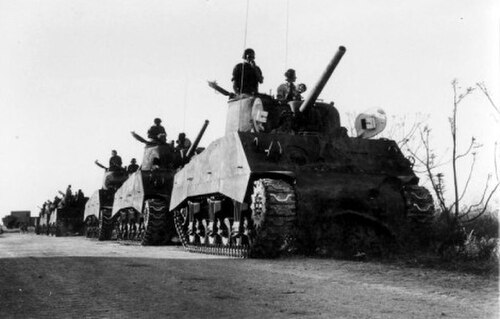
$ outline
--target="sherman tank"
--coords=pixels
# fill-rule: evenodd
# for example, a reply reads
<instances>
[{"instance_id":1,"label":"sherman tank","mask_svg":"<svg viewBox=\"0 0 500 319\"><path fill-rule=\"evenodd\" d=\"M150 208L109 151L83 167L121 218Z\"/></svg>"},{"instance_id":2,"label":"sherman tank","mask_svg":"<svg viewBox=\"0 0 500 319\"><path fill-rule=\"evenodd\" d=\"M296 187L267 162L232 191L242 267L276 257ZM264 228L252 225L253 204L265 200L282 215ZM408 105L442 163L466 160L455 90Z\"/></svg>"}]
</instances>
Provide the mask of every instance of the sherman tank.
<instances>
[{"instance_id":1,"label":"sherman tank","mask_svg":"<svg viewBox=\"0 0 500 319\"><path fill-rule=\"evenodd\" d=\"M128 177L127 171L121 170L110 171L106 169L103 180L103 184L102 188L94 192L86 204L83 219L85 226L85 235L89 238L97 238L100 240L110 240L113 228L113 220L111 215L115 193L118 188L120 188Z\"/></svg>"},{"instance_id":2,"label":"sherman tank","mask_svg":"<svg viewBox=\"0 0 500 319\"><path fill-rule=\"evenodd\" d=\"M60 236L79 235L83 233L84 224L82 223L85 207L88 197L80 196L70 196L65 193L62 199L57 205L51 205L51 211L48 222L48 235Z\"/></svg>"},{"instance_id":3,"label":"sherman tank","mask_svg":"<svg viewBox=\"0 0 500 319\"><path fill-rule=\"evenodd\" d=\"M134 137L145 144L143 159L140 169L130 176L117 191L114 197L112 216L114 224L114 232L118 239L138 241L145 245L161 245L177 242L173 218L168 209L173 182L173 178L179 167L183 166L193 155L201 150L197 148L208 124L206 120L196 139L185 155L176 150L172 144L161 142L147 141L133 132Z\"/></svg>"},{"instance_id":4,"label":"sherman tank","mask_svg":"<svg viewBox=\"0 0 500 319\"><path fill-rule=\"evenodd\" d=\"M306 252L341 255L346 257L367 254L377 254L407 238L407 233L415 230L433 215L433 202L429 192L418 184L419 180L413 171L411 161L404 156L394 141L387 139L367 139L368 134L352 137L347 136L347 129L341 126L339 113L333 103L325 103L317 99L345 52L345 47L340 47L315 85L305 98L293 101L282 101L265 94L229 96L225 135L211 143L202 154L196 157L175 175L170 204L179 238L186 249L195 252L242 257L272 257L299 249ZM368 117L359 119L365 133L373 130L379 119Z\"/></svg>"}]
</instances>

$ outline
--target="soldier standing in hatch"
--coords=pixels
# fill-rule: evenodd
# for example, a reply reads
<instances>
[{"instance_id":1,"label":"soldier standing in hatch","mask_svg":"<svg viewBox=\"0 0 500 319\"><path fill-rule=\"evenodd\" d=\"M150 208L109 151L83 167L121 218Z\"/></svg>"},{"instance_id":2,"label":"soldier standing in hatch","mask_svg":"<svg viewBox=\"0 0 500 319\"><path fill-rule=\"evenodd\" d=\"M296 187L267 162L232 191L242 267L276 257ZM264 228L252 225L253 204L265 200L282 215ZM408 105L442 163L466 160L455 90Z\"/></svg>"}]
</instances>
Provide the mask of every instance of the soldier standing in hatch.
<instances>
[{"instance_id":1,"label":"soldier standing in hatch","mask_svg":"<svg viewBox=\"0 0 500 319\"><path fill-rule=\"evenodd\" d=\"M185 158L184 157L191 146L191 141L187 138L186 137L185 133L179 133L178 138L178 139L176 142L177 146L176 144L175 150L180 153L183 158Z\"/></svg>"},{"instance_id":2,"label":"soldier standing in hatch","mask_svg":"<svg viewBox=\"0 0 500 319\"><path fill-rule=\"evenodd\" d=\"M161 123L162 122L160 118L155 118L154 120L154 124L148 131L148 138L159 143L166 143L166 137L167 135L165 130Z\"/></svg>"},{"instance_id":3,"label":"soldier standing in hatch","mask_svg":"<svg viewBox=\"0 0 500 319\"><path fill-rule=\"evenodd\" d=\"M116 150L112 150L111 154L112 154L111 158L109 160L109 171L118 171L123 169L122 166L122 161L121 157L117 155L117 151Z\"/></svg>"},{"instance_id":4,"label":"soldier standing in hatch","mask_svg":"<svg viewBox=\"0 0 500 319\"><path fill-rule=\"evenodd\" d=\"M284 74L286 78L286 82L280 85L277 89L277 99L281 100L282 101L287 101L300 100L300 93L294 83L296 80L296 73L294 69L288 69Z\"/></svg>"},{"instance_id":5,"label":"soldier standing in hatch","mask_svg":"<svg viewBox=\"0 0 500 319\"><path fill-rule=\"evenodd\" d=\"M127 172L129 175L137 171L139 167L140 166L136 164L136 159L134 158L132 158L130 163L127 168Z\"/></svg>"},{"instance_id":6,"label":"soldier standing in hatch","mask_svg":"<svg viewBox=\"0 0 500 319\"><path fill-rule=\"evenodd\" d=\"M233 88L236 94L254 94L258 93L258 87L259 83L263 83L263 77L261 69L256 65L255 60L255 53L253 49L249 48L244 51L243 58L244 62L236 65L233 70L232 76Z\"/></svg>"}]
</instances>

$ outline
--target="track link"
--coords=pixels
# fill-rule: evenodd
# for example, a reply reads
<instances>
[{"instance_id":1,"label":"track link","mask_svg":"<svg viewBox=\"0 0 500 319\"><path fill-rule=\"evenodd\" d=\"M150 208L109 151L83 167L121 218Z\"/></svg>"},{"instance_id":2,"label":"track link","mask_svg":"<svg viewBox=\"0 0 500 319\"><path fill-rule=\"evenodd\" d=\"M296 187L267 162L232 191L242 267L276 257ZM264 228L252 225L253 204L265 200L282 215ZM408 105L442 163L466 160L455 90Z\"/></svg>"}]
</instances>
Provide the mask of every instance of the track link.
<instances>
[{"instance_id":1,"label":"track link","mask_svg":"<svg viewBox=\"0 0 500 319\"><path fill-rule=\"evenodd\" d=\"M296 217L296 196L293 186L281 180L267 179L260 179L255 182L252 200L250 207L252 211L252 222L249 228L249 245L238 246L230 244L228 245L206 245L189 243L184 217L179 210L174 210L174 223L181 242L186 250L195 253L200 253L240 258L257 257L262 257L267 258L276 256L290 248L292 239L292 234L295 227Z\"/></svg>"},{"instance_id":2,"label":"track link","mask_svg":"<svg viewBox=\"0 0 500 319\"><path fill-rule=\"evenodd\" d=\"M111 239L111 236L114 225L114 221L111 215L111 211L110 209L102 208L100 214L99 225L98 240L102 241Z\"/></svg>"},{"instance_id":3,"label":"track link","mask_svg":"<svg viewBox=\"0 0 500 319\"><path fill-rule=\"evenodd\" d=\"M428 190L424 187L416 185L409 186L404 186L404 196L406 200L407 214L408 218L412 221L419 224L430 224L434 215L435 210L432 196Z\"/></svg>"},{"instance_id":4,"label":"track link","mask_svg":"<svg viewBox=\"0 0 500 319\"><path fill-rule=\"evenodd\" d=\"M174 232L172 221L169 222L167 215L168 213L167 204L164 200L158 199L148 199L145 204L145 209L144 213L145 217L145 233L142 242L143 245L160 245L169 242Z\"/></svg>"}]
</instances>

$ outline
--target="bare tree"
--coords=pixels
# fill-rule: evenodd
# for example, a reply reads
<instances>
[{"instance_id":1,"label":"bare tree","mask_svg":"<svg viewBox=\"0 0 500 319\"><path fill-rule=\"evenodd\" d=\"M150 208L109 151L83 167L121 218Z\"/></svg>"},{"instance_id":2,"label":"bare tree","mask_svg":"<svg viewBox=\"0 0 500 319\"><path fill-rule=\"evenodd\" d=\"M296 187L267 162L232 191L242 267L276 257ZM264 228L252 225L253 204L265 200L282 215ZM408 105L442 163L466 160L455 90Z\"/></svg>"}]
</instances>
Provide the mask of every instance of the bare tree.
<instances>
[{"instance_id":1,"label":"bare tree","mask_svg":"<svg viewBox=\"0 0 500 319\"><path fill-rule=\"evenodd\" d=\"M430 139L430 130L427 126L419 128L419 135L421 148L414 148L408 147L407 150L424 169L425 173L429 179L438 204L441 210L447 217L450 223L458 226L462 223L470 222L478 218L485 213L492 198L498 189L500 184L496 167L496 154L495 157L495 165L496 181L491 185L492 179L491 175L489 175L484 186L481 197L478 202L468 205L463 205L462 201L469 188L470 182L474 174L474 168L476 161L477 150L482 147L473 136L463 151L459 151L459 143L457 135L458 129L457 120L459 107L466 97L470 95L474 92L475 88L469 87L461 92L457 81L453 80L451 84L453 89L453 106L452 115L449 119L452 142L452 154L449 160L438 161L435 151L431 148ZM449 203L445 197L445 187L444 176L442 172L438 172L439 168L451 162L453 185L452 183L453 199ZM470 158L470 165L467 171L467 178L462 186L459 185L458 176L458 171L459 161L466 157ZM498 111L490 96L484 84L476 84L487 97L495 110Z\"/></svg>"}]
</instances>

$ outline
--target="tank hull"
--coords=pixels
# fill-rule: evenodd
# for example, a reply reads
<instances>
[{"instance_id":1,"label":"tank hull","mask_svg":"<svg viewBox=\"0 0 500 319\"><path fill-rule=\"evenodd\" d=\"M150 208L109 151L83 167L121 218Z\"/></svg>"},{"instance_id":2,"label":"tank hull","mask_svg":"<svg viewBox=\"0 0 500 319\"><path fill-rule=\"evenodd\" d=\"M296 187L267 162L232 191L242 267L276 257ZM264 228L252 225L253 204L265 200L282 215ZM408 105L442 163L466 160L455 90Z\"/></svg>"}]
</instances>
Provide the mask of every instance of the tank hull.
<instances>
[{"instance_id":1,"label":"tank hull","mask_svg":"<svg viewBox=\"0 0 500 319\"><path fill-rule=\"evenodd\" d=\"M88 199L89 198L83 198L78 202L74 202L63 205L57 208L51 213L48 224L48 234L56 236L63 236L82 235L84 230L84 226L83 219L85 209L85 205Z\"/></svg>"},{"instance_id":2,"label":"tank hull","mask_svg":"<svg viewBox=\"0 0 500 319\"><path fill-rule=\"evenodd\" d=\"M98 238L101 240L107 240L111 239L111 233L112 225L111 212L113 204L115 189L111 188L106 189L102 188L94 192L87 202L85 208L83 220L85 227L85 235L89 238Z\"/></svg>"},{"instance_id":3,"label":"tank hull","mask_svg":"<svg viewBox=\"0 0 500 319\"><path fill-rule=\"evenodd\" d=\"M144 245L158 245L170 243L175 233L173 226L173 219L168 211L168 207L170 200L170 194L172 189L174 170L168 169L157 169L155 170L141 170L134 173L129 178L118 190L114 197L113 207L111 215L114 221L114 231L119 239L139 241Z\"/></svg>"},{"instance_id":4,"label":"tank hull","mask_svg":"<svg viewBox=\"0 0 500 319\"><path fill-rule=\"evenodd\" d=\"M284 181L293 188L283 195L270 195L286 198L294 198L294 203L286 204L294 213L293 217L279 217L279 223L293 218L296 229L286 231L293 234L300 247L308 251L332 251L345 248L345 238L353 237L352 232L376 232L378 237L393 241L407 224L407 214L408 204L405 199L404 187L419 183L410 165L393 140L370 140L337 136L275 134L236 132L227 135L211 143L202 154L198 155L175 176L170 207L179 218L177 227L187 246L194 251L207 244L206 234L211 223L217 225L217 219L206 212L205 217L197 217L212 200L229 201L233 203L229 209L239 213L227 213L218 224L228 223L227 229L232 231L234 222L237 228L235 233L248 233L247 244L240 247L235 242L224 245L221 239L219 245L239 249L242 256L252 255L252 232L255 232L255 200L256 184L267 186L265 193L273 194L275 181ZM351 244L350 254L355 254L357 243ZM363 225L366 229L348 229L353 225ZM274 256L273 248L263 252ZM286 236L281 239L283 245ZM378 242L371 245L382 245Z\"/></svg>"},{"instance_id":5,"label":"tank hull","mask_svg":"<svg viewBox=\"0 0 500 319\"><path fill-rule=\"evenodd\" d=\"M203 194L220 193L240 202L249 196L249 184L251 179L264 175L276 175L296 180L298 188L314 188L318 182L324 187L322 181L331 187L345 180L344 174L351 174L349 180L353 179L352 174L361 175L355 179L363 180L365 176L375 176L379 180L394 178L405 184L418 181L408 160L403 156L394 142L389 140L367 140L345 137L332 138L326 142L321 136L306 136L281 134L237 133L229 134L211 143L204 152L196 157L175 176L170 207L171 211L188 198ZM315 176L312 184L305 182L310 176Z\"/></svg>"}]
</instances>

